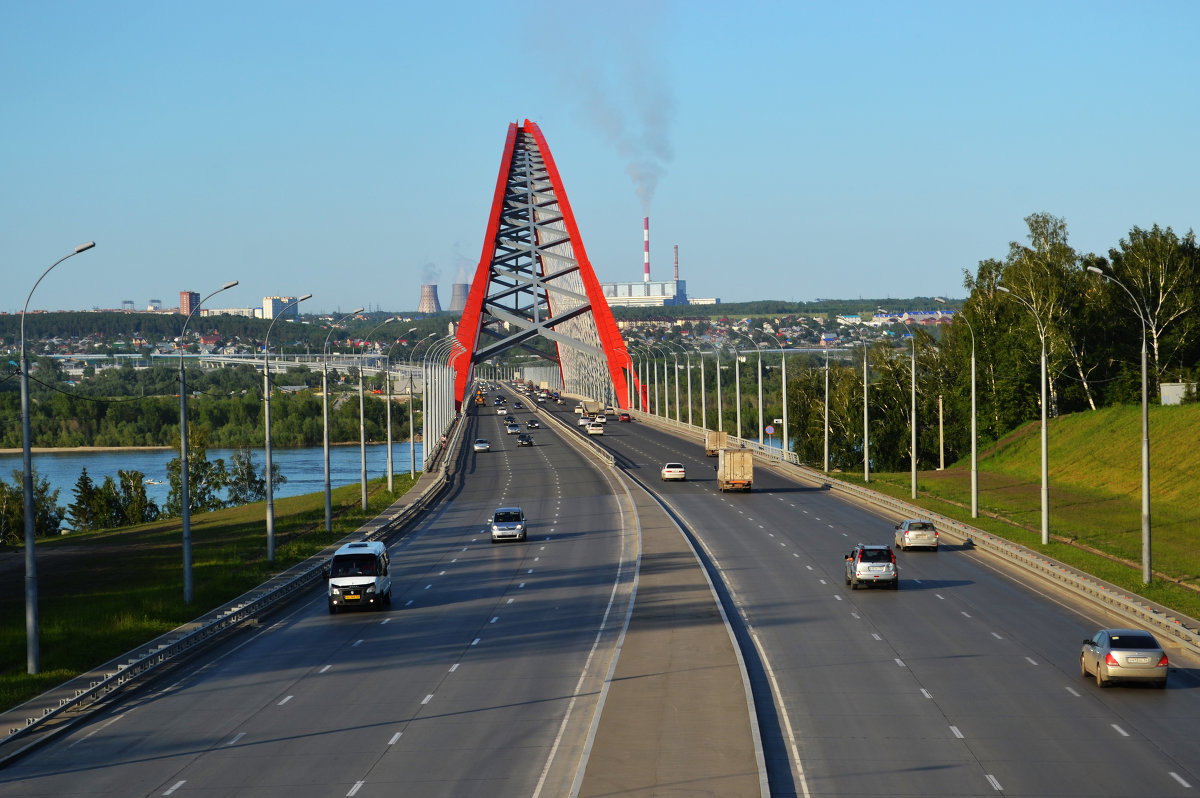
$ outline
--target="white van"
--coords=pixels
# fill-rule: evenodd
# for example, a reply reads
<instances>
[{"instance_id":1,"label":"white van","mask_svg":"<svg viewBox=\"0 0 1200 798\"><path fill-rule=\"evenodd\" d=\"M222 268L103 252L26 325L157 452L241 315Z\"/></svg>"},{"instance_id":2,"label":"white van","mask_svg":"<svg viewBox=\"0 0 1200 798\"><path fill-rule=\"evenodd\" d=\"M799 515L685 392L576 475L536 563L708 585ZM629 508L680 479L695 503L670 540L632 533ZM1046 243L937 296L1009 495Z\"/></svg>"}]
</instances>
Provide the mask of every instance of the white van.
<instances>
[{"instance_id":1,"label":"white van","mask_svg":"<svg viewBox=\"0 0 1200 798\"><path fill-rule=\"evenodd\" d=\"M387 549L383 542L353 541L336 550L328 566L328 604L330 613L335 615L340 609L355 607L381 608L385 605L390 605L392 584Z\"/></svg>"}]
</instances>

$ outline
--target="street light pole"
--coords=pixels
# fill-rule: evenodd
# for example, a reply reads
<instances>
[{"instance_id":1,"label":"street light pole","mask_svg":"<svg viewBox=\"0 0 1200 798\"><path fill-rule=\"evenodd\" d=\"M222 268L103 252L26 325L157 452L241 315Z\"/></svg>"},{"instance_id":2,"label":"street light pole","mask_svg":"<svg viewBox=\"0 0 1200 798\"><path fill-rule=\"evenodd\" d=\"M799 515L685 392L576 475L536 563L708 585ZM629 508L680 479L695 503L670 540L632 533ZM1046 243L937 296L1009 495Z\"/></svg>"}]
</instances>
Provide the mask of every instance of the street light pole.
<instances>
[{"instance_id":1,"label":"street light pole","mask_svg":"<svg viewBox=\"0 0 1200 798\"><path fill-rule=\"evenodd\" d=\"M182 555L184 594L184 603L191 604L194 594L193 585L192 553L190 527L190 495L188 449L188 437L186 399L187 394L183 353L186 347L186 331L192 315L209 299L216 294L238 285L238 281L234 280L226 283L219 289L208 294L190 310L183 326L180 338L179 351L180 415L181 458L180 463L180 486L182 533Z\"/></svg>"},{"instance_id":2,"label":"street light pole","mask_svg":"<svg viewBox=\"0 0 1200 798\"><path fill-rule=\"evenodd\" d=\"M385 362L387 389L387 411L386 415L387 425L387 457L388 487L389 494L394 492L393 442L392 429L392 374L390 366L390 359L392 351L400 341L396 341L388 350ZM410 335L418 328L410 328L405 335ZM411 391L410 393L410 405L411 403Z\"/></svg>"},{"instance_id":3,"label":"street light pole","mask_svg":"<svg viewBox=\"0 0 1200 798\"><path fill-rule=\"evenodd\" d=\"M912 345L911 367L910 371L911 375L910 444L911 478L911 498L916 500L918 490L917 467L917 418L916 395L916 339L912 328L907 321L903 321L908 330Z\"/></svg>"},{"instance_id":4,"label":"street light pole","mask_svg":"<svg viewBox=\"0 0 1200 798\"><path fill-rule=\"evenodd\" d=\"M864 364L863 369L863 389L864 393L863 408L863 421L864 425L863 448L864 482L869 484L870 480L869 441L869 405L868 401L869 375L868 346L864 332L863 343Z\"/></svg>"},{"instance_id":5,"label":"street light pole","mask_svg":"<svg viewBox=\"0 0 1200 798\"><path fill-rule=\"evenodd\" d=\"M955 314L967 324L971 337L971 466L970 470L971 494L971 518L978 518L978 479L977 456L977 413L976 390L976 357L975 338L972 324L962 312ZM945 304L945 299L937 297L936 301Z\"/></svg>"},{"instance_id":6,"label":"street light pole","mask_svg":"<svg viewBox=\"0 0 1200 798\"><path fill-rule=\"evenodd\" d=\"M274 562L274 512L270 407L271 392L269 364L269 338L275 322L290 310L313 295L309 293L290 303L280 310L272 320L264 340L264 411L265 445L267 558L268 562Z\"/></svg>"},{"instance_id":7,"label":"street light pole","mask_svg":"<svg viewBox=\"0 0 1200 798\"><path fill-rule=\"evenodd\" d=\"M328 376L329 343L332 334L337 327L348 318L361 312L365 309L361 307L344 315L336 321L332 323L323 346L323 375L322 379L323 395L323 441L325 520L325 531L329 534L332 530L331 474L330 463L329 397Z\"/></svg>"},{"instance_id":8,"label":"street light pole","mask_svg":"<svg viewBox=\"0 0 1200 798\"><path fill-rule=\"evenodd\" d=\"M1141 476L1142 551L1142 576L1144 584L1150 584L1152 579L1151 556L1151 525L1149 479L1149 450L1147 322L1142 307L1125 284L1094 266L1087 266L1088 271L1095 273L1115 283L1122 288L1131 299L1142 326L1141 363Z\"/></svg>"},{"instance_id":9,"label":"street light pole","mask_svg":"<svg viewBox=\"0 0 1200 798\"><path fill-rule=\"evenodd\" d=\"M1041 460L1041 544L1048 545L1048 487L1047 446L1047 382L1046 329L1032 303L1014 294L1006 286L996 285L998 290L1011 296L1029 309L1037 322L1040 342L1040 372L1041 418L1040 440Z\"/></svg>"},{"instance_id":10,"label":"street light pole","mask_svg":"<svg viewBox=\"0 0 1200 798\"><path fill-rule=\"evenodd\" d=\"M829 440L830 436L829 419L829 353L826 349L824 384L824 452L823 469L825 473L829 473Z\"/></svg>"},{"instance_id":11,"label":"street light pole","mask_svg":"<svg viewBox=\"0 0 1200 798\"><path fill-rule=\"evenodd\" d=\"M32 469L30 407L25 336L25 321L31 296L43 278L57 265L67 259L94 247L96 242L90 241L79 245L71 252L56 261L42 273L28 294L22 312L20 327L20 393L22 425L23 487L23 503L25 543L25 579L27 654L27 673L31 675L40 673L39 630L36 566L36 535Z\"/></svg>"},{"instance_id":12,"label":"street light pole","mask_svg":"<svg viewBox=\"0 0 1200 798\"><path fill-rule=\"evenodd\" d=\"M361 506L362 511L366 514L368 507L367 480L367 473L365 447L365 407L364 374L365 350L371 336L381 327L396 320L397 317L389 317L368 332L364 338L359 357L358 371L360 416L359 421L360 442Z\"/></svg>"}]
</instances>

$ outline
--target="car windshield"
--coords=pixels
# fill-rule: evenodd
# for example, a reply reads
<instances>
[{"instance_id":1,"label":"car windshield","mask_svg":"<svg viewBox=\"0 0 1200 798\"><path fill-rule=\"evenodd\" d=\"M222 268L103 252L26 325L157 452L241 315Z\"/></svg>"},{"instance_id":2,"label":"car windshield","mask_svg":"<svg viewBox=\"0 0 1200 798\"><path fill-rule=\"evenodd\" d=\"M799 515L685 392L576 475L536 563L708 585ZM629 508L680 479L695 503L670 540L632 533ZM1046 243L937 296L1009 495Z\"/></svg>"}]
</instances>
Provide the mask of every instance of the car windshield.
<instances>
[{"instance_id":1,"label":"car windshield","mask_svg":"<svg viewBox=\"0 0 1200 798\"><path fill-rule=\"evenodd\" d=\"M928 531L933 529L933 525L928 522L913 522L908 525L909 530L924 531Z\"/></svg>"},{"instance_id":2,"label":"car windshield","mask_svg":"<svg viewBox=\"0 0 1200 798\"><path fill-rule=\"evenodd\" d=\"M889 551L885 549L863 549L861 555L861 561L875 563L885 563L891 561Z\"/></svg>"},{"instance_id":3,"label":"car windshield","mask_svg":"<svg viewBox=\"0 0 1200 798\"><path fill-rule=\"evenodd\" d=\"M1114 634L1110 635L1110 644L1112 649L1121 650L1144 649L1156 649L1160 647L1151 635L1143 633L1126 633L1124 634Z\"/></svg>"},{"instance_id":4,"label":"car windshield","mask_svg":"<svg viewBox=\"0 0 1200 798\"><path fill-rule=\"evenodd\" d=\"M501 511L494 514L494 522L499 523L513 523L518 522L521 520L519 511Z\"/></svg>"},{"instance_id":5,"label":"car windshield","mask_svg":"<svg viewBox=\"0 0 1200 798\"><path fill-rule=\"evenodd\" d=\"M679 463L667 463L665 468L670 469L683 469L683 465Z\"/></svg>"},{"instance_id":6,"label":"car windshield","mask_svg":"<svg viewBox=\"0 0 1200 798\"><path fill-rule=\"evenodd\" d=\"M376 559L374 555L368 554L335 555L331 566L330 577L360 576L376 576Z\"/></svg>"}]
</instances>

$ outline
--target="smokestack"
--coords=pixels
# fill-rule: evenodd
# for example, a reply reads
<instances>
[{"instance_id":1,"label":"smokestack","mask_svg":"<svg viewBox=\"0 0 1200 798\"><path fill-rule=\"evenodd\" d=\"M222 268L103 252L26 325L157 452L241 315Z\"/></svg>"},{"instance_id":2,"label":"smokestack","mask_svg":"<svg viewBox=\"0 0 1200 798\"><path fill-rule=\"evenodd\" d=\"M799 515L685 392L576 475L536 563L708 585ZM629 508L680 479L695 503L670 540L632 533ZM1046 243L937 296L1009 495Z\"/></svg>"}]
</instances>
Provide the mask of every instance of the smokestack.
<instances>
[{"instance_id":1,"label":"smokestack","mask_svg":"<svg viewBox=\"0 0 1200 798\"><path fill-rule=\"evenodd\" d=\"M648 216L644 218L644 282L647 283L650 281L649 251L648 231L649 225Z\"/></svg>"},{"instance_id":2,"label":"smokestack","mask_svg":"<svg viewBox=\"0 0 1200 798\"><path fill-rule=\"evenodd\" d=\"M427 284L422 286L421 291L421 298L417 310L418 313L440 313L441 309L437 293L437 284Z\"/></svg>"},{"instance_id":3,"label":"smokestack","mask_svg":"<svg viewBox=\"0 0 1200 798\"><path fill-rule=\"evenodd\" d=\"M452 285L452 297L450 311L460 313L465 309L469 292L470 285L467 283L456 283Z\"/></svg>"},{"instance_id":4,"label":"smokestack","mask_svg":"<svg viewBox=\"0 0 1200 798\"><path fill-rule=\"evenodd\" d=\"M678 245L674 245L674 279L677 283L679 279L679 266L678 249Z\"/></svg>"}]
</instances>

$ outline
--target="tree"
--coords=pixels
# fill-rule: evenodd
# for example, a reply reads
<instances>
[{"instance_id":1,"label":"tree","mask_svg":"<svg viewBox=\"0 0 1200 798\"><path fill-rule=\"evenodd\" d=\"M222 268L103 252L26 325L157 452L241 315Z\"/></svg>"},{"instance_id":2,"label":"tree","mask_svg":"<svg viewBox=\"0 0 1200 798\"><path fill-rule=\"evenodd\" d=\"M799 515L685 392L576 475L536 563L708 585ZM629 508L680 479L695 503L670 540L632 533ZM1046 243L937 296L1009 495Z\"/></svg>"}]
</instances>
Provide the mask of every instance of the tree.
<instances>
[{"instance_id":1,"label":"tree","mask_svg":"<svg viewBox=\"0 0 1200 798\"><path fill-rule=\"evenodd\" d=\"M145 488L145 474L141 471L120 469L118 473L121 493L120 502L124 525L133 525L155 520L160 512L157 504L148 498Z\"/></svg>"},{"instance_id":2,"label":"tree","mask_svg":"<svg viewBox=\"0 0 1200 798\"><path fill-rule=\"evenodd\" d=\"M239 505L266 500L266 481L265 468L260 471L254 464L252 451L247 446L241 446L235 451L229 472L229 505ZM286 482L286 477L279 472L278 464L272 462L272 485L273 489Z\"/></svg>"},{"instance_id":3,"label":"tree","mask_svg":"<svg viewBox=\"0 0 1200 798\"><path fill-rule=\"evenodd\" d=\"M194 513L220 509L226 505L220 493L226 488L229 479L224 460L219 458L213 462L207 460L208 429L200 425L189 426L188 444L189 488L190 510ZM170 487L165 511L172 517L182 515L182 492L181 457L176 457L169 462L167 468Z\"/></svg>"},{"instance_id":4,"label":"tree","mask_svg":"<svg viewBox=\"0 0 1200 798\"><path fill-rule=\"evenodd\" d=\"M1181 240L1169 226L1164 230L1155 225L1148 231L1133 226L1127 239L1121 239L1118 248L1109 249L1112 275L1128 288L1133 297L1133 313L1145 320L1151 385L1151 392L1167 370L1182 365L1177 358L1190 342L1200 324L1195 314L1200 296L1200 259L1194 233L1190 230ZM1107 289L1116 296L1118 305L1130 309L1130 298L1119 286L1113 285ZM1140 351L1140 336L1135 336L1136 346Z\"/></svg>"},{"instance_id":5,"label":"tree","mask_svg":"<svg viewBox=\"0 0 1200 798\"><path fill-rule=\"evenodd\" d=\"M85 531L97 528L95 514L96 486L84 467L73 489L73 493L75 500L68 508L67 512L72 528L78 531Z\"/></svg>"},{"instance_id":6,"label":"tree","mask_svg":"<svg viewBox=\"0 0 1200 798\"><path fill-rule=\"evenodd\" d=\"M23 471L14 469L12 486L0 481L0 542L16 545L24 540L24 498ZM57 504L60 491L56 489L51 491L49 481L39 476L35 469L32 474L32 481L34 505L34 536L42 537L58 535L65 511Z\"/></svg>"}]
</instances>

